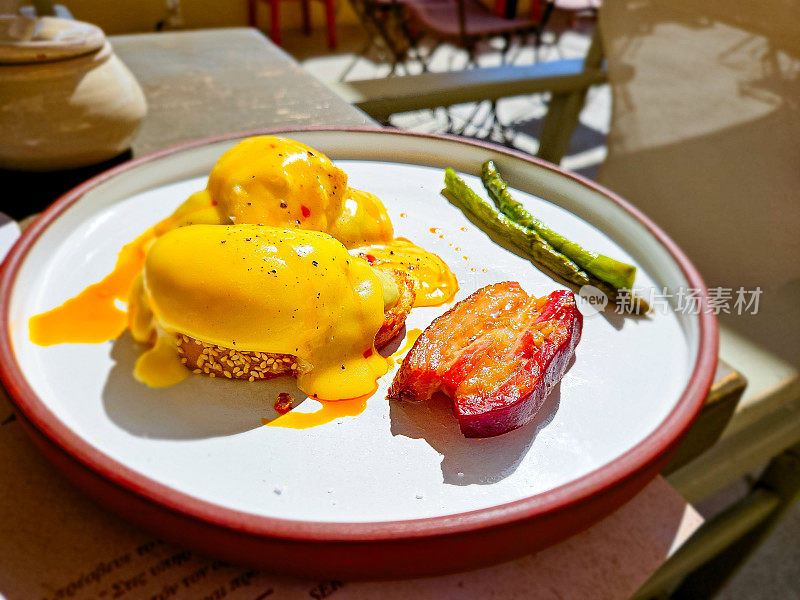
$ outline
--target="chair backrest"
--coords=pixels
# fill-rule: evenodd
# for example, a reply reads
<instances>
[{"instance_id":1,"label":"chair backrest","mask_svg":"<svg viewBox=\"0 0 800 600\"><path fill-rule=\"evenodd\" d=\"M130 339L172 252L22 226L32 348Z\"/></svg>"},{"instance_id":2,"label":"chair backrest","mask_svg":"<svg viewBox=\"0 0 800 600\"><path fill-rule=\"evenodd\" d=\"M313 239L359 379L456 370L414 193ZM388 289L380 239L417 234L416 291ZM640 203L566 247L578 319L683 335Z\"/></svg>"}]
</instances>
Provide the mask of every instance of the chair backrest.
<instances>
[{"instance_id":1,"label":"chair backrest","mask_svg":"<svg viewBox=\"0 0 800 600\"><path fill-rule=\"evenodd\" d=\"M800 0L761 0L757 2L720 0L618 0L605 3L599 14L614 102L607 157L597 179L631 201L657 222L685 249L711 287L731 288L762 289L758 316L737 316L732 299L728 306L734 314L721 316L722 323L794 364L800 363Z\"/></svg>"}]
</instances>

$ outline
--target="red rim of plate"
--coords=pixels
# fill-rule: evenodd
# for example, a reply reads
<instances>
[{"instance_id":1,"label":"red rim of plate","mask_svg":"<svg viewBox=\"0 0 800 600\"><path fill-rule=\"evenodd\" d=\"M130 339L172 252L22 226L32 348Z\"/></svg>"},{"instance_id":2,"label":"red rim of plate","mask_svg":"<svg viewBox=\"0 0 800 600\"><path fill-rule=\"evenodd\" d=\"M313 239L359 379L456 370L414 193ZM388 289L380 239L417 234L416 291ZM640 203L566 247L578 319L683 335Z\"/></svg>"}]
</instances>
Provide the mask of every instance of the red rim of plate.
<instances>
[{"instance_id":1,"label":"red rim of plate","mask_svg":"<svg viewBox=\"0 0 800 600\"><path fill-rule=\"evenodd\" d=\"M117 462L90 445L56 418L29 385L17 362L11 345L9 315L11 292L18 272L27 254L41 235L62 213L91 189L125 171L175 153L213 143L256 135L330 131L411 136L466 144L523 160L578 182L601 194L622 208L649 231L666 249L680 267L691 288L700 290L702 306L706 306L707 288L695 267L673 241L645 215L626 201L593 182L523 153L492 144L453 136L361 127L299 127L249 131L218 136L182 143L124 163L99 174L61 196L30 225L13 247L0 268L0 378L16 407L34 426L62 450L105 479L143 498L177 513L217 526L247 534L300 542L375 542L450 535L507 525L567 509L628 480L667 452L689 427L702 406L716 369L718 344L716 317L702 310L699 316L699 340L698 355L687 385L675 407L653 433L615 460L580 478L546 492L497 506L451 515L408 520L367 523L334 523L292 520L262 516L231 509L199 499L152 480Z\"/></svg>"}]
</instances>

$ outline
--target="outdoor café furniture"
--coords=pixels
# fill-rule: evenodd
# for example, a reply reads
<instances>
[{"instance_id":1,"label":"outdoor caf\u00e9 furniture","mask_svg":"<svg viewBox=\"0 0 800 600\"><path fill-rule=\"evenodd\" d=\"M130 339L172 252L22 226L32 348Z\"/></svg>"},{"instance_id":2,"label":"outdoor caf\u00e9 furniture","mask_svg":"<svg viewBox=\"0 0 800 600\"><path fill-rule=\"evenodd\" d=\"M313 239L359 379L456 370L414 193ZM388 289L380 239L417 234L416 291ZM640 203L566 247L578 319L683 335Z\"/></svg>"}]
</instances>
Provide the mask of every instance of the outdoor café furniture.
<instances>
[{"instance_id":1,"label":"outdoor caf\u00e9 furniture","mask_svg":"<svg viewBox=\"0 0 800 600\"><path fill-rule=\"evenodd\" d=\"M433 39L436 46L447 41L467 51L470 65L475 65L476 49L479 42L497 37L501 38L504 43L501 53L504 57L510 47L510 40L515 37L526 38L533 34L535 46L539 45L542 28L546 23L552 8L552 2L547 2L538 17L528 16L518 16L508 17L496 14L494 10L479 0L455 0L455 2L415 2L411 0L407 5L415 23L423 34Z\"/></svg>"},{"instance_id":2,"label":"outdoor caf\u00e9 furniture","mask_svg":"<svg viewBox=\"0 0 800 600\"><path fill-rule=\"evenodd\" d=\"M277 45L281 45L280 8L281 0L248 0L248 20L251 27L257 27L258 7L262 1L270 5L270 37ZM336 16L336 8L334 0L321 0L324 5L328 46L331 50L337 47ZM299 0L301 8L302 20L304 33L308 35L311 31L310 0Z\"/></svg>"},{"instance_id":3,"label":"outdoor caf\u00e9 furniture","mask_svg":"<svg viewBox=\"0 0 800 600\"><path fill-rule=\"evenodd\" d=\"M383 46L388 52L392 67L390 74L394 74L403 65L408 72L407 60L416 63L423 72L427 71L431 59L437 48L444 43L451 43L467 51L469 66L475 66L477 44L498 36L503 40L501 55L505 62L513 38L520 38L523 43L532 35L537 48L553 6L552 2L533 3L529 17L519 17L515 16L516 5L498 3L492 8L480 0L349 0L367 33L367 42L359 55L366 55L374 46ZM421 50L423 45L429 46L426 51Z\"/></svg>"}]
</instances>

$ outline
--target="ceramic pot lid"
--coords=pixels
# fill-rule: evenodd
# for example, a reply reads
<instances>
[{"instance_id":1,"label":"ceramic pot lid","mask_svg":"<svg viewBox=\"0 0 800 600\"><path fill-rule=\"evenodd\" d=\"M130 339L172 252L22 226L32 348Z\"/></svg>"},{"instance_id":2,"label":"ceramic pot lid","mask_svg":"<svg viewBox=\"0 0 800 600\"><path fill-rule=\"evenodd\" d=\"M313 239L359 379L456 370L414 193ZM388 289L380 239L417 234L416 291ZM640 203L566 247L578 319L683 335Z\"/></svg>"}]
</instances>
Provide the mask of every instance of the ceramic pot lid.
<instances>
[{"instance_id":1,"label":"ceramic pot lid","mask_svg":"<svg viewBox=\"0 0 800 600\"><path fill-rule=\"evenodd\" d=\"M105 42L105 35L99 27L84 22L51 17L35 18L20 16L0 16L0 64L12 64L37 63L71 58L91 53L102 47Z\"/></svg>"}]
</instances>

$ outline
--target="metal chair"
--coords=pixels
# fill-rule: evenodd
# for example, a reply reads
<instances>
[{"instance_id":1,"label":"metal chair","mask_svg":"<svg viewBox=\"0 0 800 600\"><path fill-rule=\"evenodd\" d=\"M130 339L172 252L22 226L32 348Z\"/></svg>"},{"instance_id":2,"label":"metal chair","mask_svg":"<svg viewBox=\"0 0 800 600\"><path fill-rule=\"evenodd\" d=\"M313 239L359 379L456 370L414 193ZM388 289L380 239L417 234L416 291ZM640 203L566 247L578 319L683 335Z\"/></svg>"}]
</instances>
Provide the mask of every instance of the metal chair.
<instances>
[{"instance_id":1,"label":"metal chair","mask_svg":"<svg viewBox=\"0 0 800 600\"><path fill-rule=\"evenodd\" d=\"M358 17L367 34L367 39L363 47L356 55L356 61L359 57L366 56L374 49L383 50L391 65L389 76L399 73L402 66L408 74L406 62L411 56L414 48L414 39L408 25L404 2L400 0L350 0L351 6ZM355 60L343 73L339 79L344 80L354 65ZM426 65L422 61L423 71Z\"/></svg>"},{"instance_id":2,"label":"metal chair","mask_svg":"<svg viewBox=\"0 0 800 600\"><path fill-rule=\"evenodd\" d=\"M482 41L499 37L504 40L504 46L501 51L504 62L512 38L517 37L526 38L532 35L536 46L540 45L542 28L547 22L553 7L553 2L547 2L539 17L518 17L508 18L498 15L479 0L432 1L407 0L406 5L412 14L414 21L425 35L434 39L437 44L449 42L466 50L468 54L470 67L476 65L476 47Z\"/></svg>"},{"instance_id":3,"label":"metal chair","mask_svg":"<svg viewBox=\"0 0 800 600\"><path fill-rule=\"evenodd\" d=\"M280 2L283 0L248 0L248 11L249 25L256 28L257 22L257 13L259 2L264 1L268 3L270 7L271 20L270 25L271 28L270 37L277 45L281 45L280 14ZM323 2L325 9L328 43L328 47L333 50L337 45L337 37L335 15L335 7L334 0L320 0ZM310 12L310 0L299 0L301 6L303 25L303 29L306 35L310 34L311 29Z\"/></svg>"}]
</instances>

